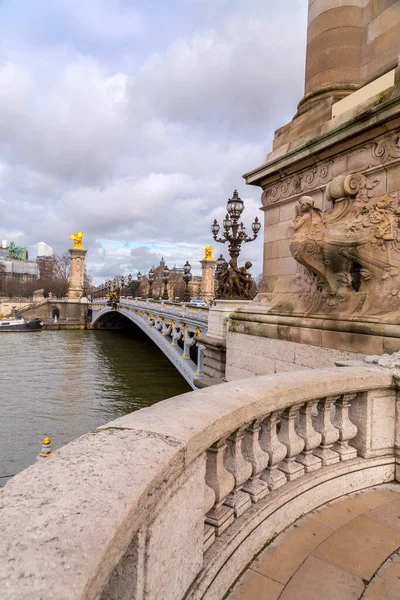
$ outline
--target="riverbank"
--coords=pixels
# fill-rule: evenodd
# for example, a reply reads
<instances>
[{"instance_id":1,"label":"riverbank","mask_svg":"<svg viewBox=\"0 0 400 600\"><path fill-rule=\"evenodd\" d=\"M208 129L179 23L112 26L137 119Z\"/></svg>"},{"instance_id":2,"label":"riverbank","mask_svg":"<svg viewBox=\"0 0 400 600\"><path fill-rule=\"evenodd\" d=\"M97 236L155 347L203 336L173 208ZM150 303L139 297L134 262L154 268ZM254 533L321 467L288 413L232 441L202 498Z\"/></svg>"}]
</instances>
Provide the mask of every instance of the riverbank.
<instances>
[{"instance_id":1,"label":"riverbank","mask_svg":"<svg viewBox=\"0 0 400 600\"><path fill-rule=\"evenodd\" d=\"M59 322L55 323L51 321L49 322L43 321L43 330L78 330L91 329L91 326L88 324L82 323L78 321L74 322Z\"/></svg>"}]
</instances>

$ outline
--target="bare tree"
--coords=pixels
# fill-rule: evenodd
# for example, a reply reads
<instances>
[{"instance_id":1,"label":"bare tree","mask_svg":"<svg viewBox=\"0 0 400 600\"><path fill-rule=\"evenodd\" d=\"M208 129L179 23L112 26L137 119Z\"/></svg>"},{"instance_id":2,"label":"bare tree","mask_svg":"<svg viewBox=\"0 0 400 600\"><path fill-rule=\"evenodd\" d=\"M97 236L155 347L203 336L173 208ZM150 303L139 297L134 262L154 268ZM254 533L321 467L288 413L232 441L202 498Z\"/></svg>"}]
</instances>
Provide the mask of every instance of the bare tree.
<instances>
[{"instance_id":1,"label":"bare tree","mask_svg":"<svg viewBox=\"0 0 400 600\"><path fill-rule=\"evenodd\" d=\"M261 273L254 278L254 279L256 287L257 292L259 292L261 287L263 278L263 274Z\"/></svg>"},{"instance_id":2,"label":"bare tree","mask_svg":"<svg viewBox=\"0 0 400 600\"><path fill-rule=\"evenodd\" d=\"M5 294L6 274L6 269L4 263L0 261L0 295L1 295Z\"/></svg>"}]
</instances>

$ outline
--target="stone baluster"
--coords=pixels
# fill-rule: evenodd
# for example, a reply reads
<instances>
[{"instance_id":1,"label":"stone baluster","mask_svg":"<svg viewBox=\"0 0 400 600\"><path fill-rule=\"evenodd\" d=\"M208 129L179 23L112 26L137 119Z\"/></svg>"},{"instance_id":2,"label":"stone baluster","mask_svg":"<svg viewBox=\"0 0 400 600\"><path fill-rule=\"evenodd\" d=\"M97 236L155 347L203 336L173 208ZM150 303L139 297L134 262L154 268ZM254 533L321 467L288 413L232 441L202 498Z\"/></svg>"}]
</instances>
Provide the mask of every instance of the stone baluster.
<instances>
[{"instance_id":1,"label":"stone baluster","mask_svg":"<svg viewBox=\"0 0 400 600\"><path fill-rule=\"evenodd\" d=\"M277 489L286 483L287 479L284 473L278 469L278 465L286 456L287 450L285 445L280 442L277 432L277 426L279 419L280 412L275 412L268 416L262 424L261 428L260 445L263 450L268 453L269 458L268 467L260 477L267 483L270 490L272 491Z\"/></svg>"},{"instance_id":2,"label":"stone baluster","mask_svg":"<svg viewBox=\"0 0 400 600\"><path fill-rule=\"evenodd\" d=\"M186 328L185 331L183 339L184 343L183 353L181 356L183 359L190 360L190 349L191 345L196 341L190 337L190 333L188 328Z\"/></svg>"},{"instance_id":3,"label":"stone baluster","mask_svg":"<svg viewBox=\"0 0 400 600\"><path fill-rule=\"evenodd\" d=\"M340 457L338 453L332 450L332 446L339 439L339 431L332 423L331 412L333 403L340 397L335 396L323 399L318 402L318 415L315 420L314 427L322 436L322 440L320 445L314 452L315 456L321 458L323 466L334 464L340 461Z\"/></svg>"},{"instance_id":4,"label":"stone baluster","mask_svg":"<svg viewBox=\"0 0 400 600\"><path fill-rule=\"evenodd\" d=\"M210 487L215 493L215 505L207 513L205 519L206 524L211 525L215 528L215 532L218 537L234 520L234 510L230 507L223 504L226 498L234 488L235 484L235 480L233 476L224 466L224 456L226 449L226 445L225 440L220 440L212 445L207 451L206 476L206 485Z\"/></svg>"},{"instance_id":5,"label":"stone baluster","mask_svg":"<svg viewBox=\"0 0 400 600\"><path fill-rule=\"evenodd\" d=\"M198 342L197 345L198 352L197 357L197 369L195 373L196 377L202 377L204 373L204 352L206 348L206 346Z\"/></svg>"},{"instance_id":6,"label":"stone baluster","mask_svg":"<svg viewBox=\"0 0 400 600\"><path fill-rule=\"evenodd\" d=\"M350 394L345 394L334 402L336 410L333 422L334 426L338 429L339 433L338 441L333 446L333 450L338 453L342 461L356 458L357 454L357 450L349 445L349 440L353 439L357 434L358 430L357 426L350 421L349 414L351 403L357 396L357 394L354 393Z\"/></svg>"},{"instance_id":7,"label":"stone baluster","mask_svg":"<svg viewBox=\"0 0 400 600\"><path fill-rule=\"evenodd\" d=\"M286 458L279 464L279 469L285 473L288 480L291 481L303 475L305 470L303 465L295 461L297 457L304 447L304 440L297 435L295 427L295 423L300 407L298 406L293 406L284 410L281 416L281 428L279 434L279 440L286 446L287 452Z\"/></svg>"},{"instance_id":8,"label":"stone baluster","mask_svg":"<svg viewBox=\"0 0 400 600\"><path fill-rule=\"evenodd\" d=\"M320 445L323 436L313 428L312 415L314 407L318 404L318 400L314 400L302 406L299 415L299 421L297 427L297 433L304 441L304 450L297 456L296 461L303 465L306 473L311 472L320 468L321 468L322 460L313 454L314 450Z\"/></svg>"},{"instance_id":9,"label":"stone baluster","mask_svg":"<svg viewBox=\"0 0 400 600\"><path fill-rule=\"evenodd\" d=\"M267 453L262 450L259 440L261 431L260 420L255 420L245 429L243 451L246 460L252 464L252 474L249 480L242 486L242 490L250 495L251 500L254 504L269 493L268 485L260 479L260 475L268 465L269 458Z\"/></svg>"},{"instance_id":10,"label":"stone baluster","mask_svg":"<svg viewBox=\"0 0 400 600\"><path fill-rule=\"evenodd\" d=\"M225 504L234 509L236 518L246 511L251 505L251 500L249 495L241 490L242 485L249 479L252 474L252 464L245 459L243 452L244 432L244 428L242 428L232 434L227 440L227 450L224 462L226 469L235 477L235 487L225 500Z\"/></svg>"},{"instance_id":11,"label":"stone baluster","mask_svg":"<svg viewBox=\"0 0 400 600\"><path fill-rule=\"evenodd\" d=\"M204 525L203 551L204 552L211 546L215 539L215 527L205 522ZM204 496L204 514L207 514L213 507L215 503L215 498L216 498L214 490L205 483Z\"/></svg>"}]
</instances>

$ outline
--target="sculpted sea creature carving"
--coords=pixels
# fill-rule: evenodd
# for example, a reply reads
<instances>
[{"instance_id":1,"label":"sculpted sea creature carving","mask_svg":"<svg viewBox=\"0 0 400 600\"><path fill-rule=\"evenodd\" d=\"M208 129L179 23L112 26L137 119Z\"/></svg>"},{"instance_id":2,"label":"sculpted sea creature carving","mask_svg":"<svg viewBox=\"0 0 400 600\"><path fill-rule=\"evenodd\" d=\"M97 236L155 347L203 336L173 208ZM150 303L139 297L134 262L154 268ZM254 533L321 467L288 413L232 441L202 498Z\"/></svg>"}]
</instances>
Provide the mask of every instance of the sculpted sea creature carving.
<instances>
[{"instance_id":1,"label":"sculpted sea creature carving","mask_svg":"<svg viewBox=\"0 0 400 600\"><path fill-rule=\"evenodd\" d=\"M364 191L374 189L378 182L369 180L364 175L357 173L349 175L336 177L327 187L327 199L332 202L332 209L323 211L315 207L313 199L308 195L300 198L292 224L294 231L290 245L290 251L295 260L306 268L314 278L314 283L322 298L331 307L352 298L357 302L357 294L361 289L365 295L373 287L379 294L379 286L390 277L400 277L400 246L398 226L400 211L399 203L387 194L378 198L370 198Z\"/></svg>"},{"instance_id":2,"label":"sculpted sea creature carving","mask_svg":"<svg viewBox=\"0 0 400 600\"><path fill-rule=\"evenodd\" d=\"M74 248L78 248L82 249L83 247L82 242L84 233L82 232L84 231L79 231L81 232L76 232L72 234L69 238L69 239L74 241L73 249Z\"/></svg>"}]
</instances>

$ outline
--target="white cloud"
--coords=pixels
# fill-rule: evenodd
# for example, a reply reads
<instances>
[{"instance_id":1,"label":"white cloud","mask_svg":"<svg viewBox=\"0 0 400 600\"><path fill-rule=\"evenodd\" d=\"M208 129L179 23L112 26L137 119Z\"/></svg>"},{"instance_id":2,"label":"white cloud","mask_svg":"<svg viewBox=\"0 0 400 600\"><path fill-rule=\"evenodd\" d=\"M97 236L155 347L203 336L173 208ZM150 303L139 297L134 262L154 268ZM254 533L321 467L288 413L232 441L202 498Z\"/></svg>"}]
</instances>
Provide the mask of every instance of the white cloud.
<instances>
[{"instance_id":1,"label":"white cloud","mask_svg":"<svg viewBox=\"0 0 400 600\"><path fill-rule=\"evenodd\" d=\"M249 4L238 0L174 0L168 5L120 0L56 1L50 5L42 0L33 12L26 0L0 2L0 30L4 33L1 45L0 86L0 238L18 235L18 241L30 246L43 239L58 251L65 251L71 231L84 228L88 262L96 276L110 276L110 271L123 272L147 269L160 258L158 249L166 248L168 263L201 260L203 244L211 242L210 225L214 218L223 219L227 200L236 186L246 205L244 216L247 226L258 213L260 190L244 186L241 174L261 164L269 148L274 129L290 119L302 92L305 24L305 9L303 0L281 0L277 3L254 0ZM255 262L255 273L261 270L262 244L261 240L244 247L243 258ZM101 248L101 241L113 242L116 247Z\"/></svg>"}]
</instances>

